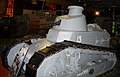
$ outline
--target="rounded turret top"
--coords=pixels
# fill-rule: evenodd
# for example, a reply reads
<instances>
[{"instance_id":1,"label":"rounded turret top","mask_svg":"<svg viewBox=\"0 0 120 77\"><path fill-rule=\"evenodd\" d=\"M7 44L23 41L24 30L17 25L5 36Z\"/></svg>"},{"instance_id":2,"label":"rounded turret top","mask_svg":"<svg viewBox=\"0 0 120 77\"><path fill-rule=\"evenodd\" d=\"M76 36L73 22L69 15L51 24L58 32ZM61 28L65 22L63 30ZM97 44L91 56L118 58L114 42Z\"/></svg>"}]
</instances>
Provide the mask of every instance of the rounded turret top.
<instances>
[{"instance_id":1,"label":"rounded turret top","mask_svg":"<svg viewBox=\"0 0 120 77\"><path fill-rule=\"evenodd\" d=\"M81 15L83 10L84 10L83 7L79 6L70 6L68 7L69 11L68 15L72 16L75 15Z\"/></svg>"}]
</instances>

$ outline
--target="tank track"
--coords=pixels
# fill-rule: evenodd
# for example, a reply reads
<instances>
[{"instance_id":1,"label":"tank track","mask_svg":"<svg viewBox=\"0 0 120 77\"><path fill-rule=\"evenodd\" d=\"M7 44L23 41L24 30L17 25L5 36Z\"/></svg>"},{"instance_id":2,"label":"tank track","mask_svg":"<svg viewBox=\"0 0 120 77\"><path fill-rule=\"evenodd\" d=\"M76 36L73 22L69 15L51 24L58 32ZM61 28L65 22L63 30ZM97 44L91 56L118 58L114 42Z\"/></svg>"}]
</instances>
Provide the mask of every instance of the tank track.
<instances>
[{"instance_id":1,"label":"tank track","mask_svg":"<svg viewBox=\"0 0 120 77\"><path fill-rule=\"evenodd\" d=\"M65 41L61 43L56 43L42 50L38 51L39 52L47 52L47 56L48 56L57 52L59 52L59 51L69 47L79 48L84 49L89 49L94 51L95 50L107 52L109 51L110 52L115 52L115 50L111 48L103 47L96 46L85 44L78 43L76 42L69 41ZM47 48L48 51L46 51ZM52 50L53 50L53 51L52 52Z\"/></svg>"},{"instance_id":2,"label":"tank track","mask_svg":"<svg viewBox=\"0 0 120 77\"><path fill-rule=\"evenodd\" d=\"M8 45L4 46L4 47L1 54L2 65L9 70L10 70L10 66L8 64L7 57L9 52L12 47L21 42L17 40L12 40L14 41L10 41L10 43Z\"/></svg>"},{"instance_id":3,"label":"tank track","mask_svg":"<svg viewBox=\"0 0 120 77\"><path fill-rule=\"evenodd\" d=\"M77 43L69 41L63 41L65 42L57 43L56 43L50 46L45 48L45 49L40 50L37 52L35 52L35 53L31 58L29 61L29 64L28 62L27 67L25 73L25 77L31 77L29 76L36 77L36 72L38 68L45 58L51 56L56 53L60 52L60 51L65 49L66 48L71 47L83 49L88 49L93 51L94 53L94 50L105 52L115 52L115 50L111 48L101 47L90 45Z\"/></svg>"},{"instance_id":4,"label":"tank track","mask_svg":"<svg viewBox=\"0 0 120 77\"><path fill-rule=\"evenodd\" d=\"M7 59L8 53L9 53L11 48L20 43L24 43L23 42L29 45L33 44L31 43L31 39L34 39L32 38L36 39L40 38L44 38L44 36L36 35L33 36L29 35L27 36L25 36L21 38L17 38L13 40L10 40L9 44L4 46L4 48L2 50L1 55L2 65L9 70L10 70L10 66L8 64Z\"/></svg>"}]
</instances>

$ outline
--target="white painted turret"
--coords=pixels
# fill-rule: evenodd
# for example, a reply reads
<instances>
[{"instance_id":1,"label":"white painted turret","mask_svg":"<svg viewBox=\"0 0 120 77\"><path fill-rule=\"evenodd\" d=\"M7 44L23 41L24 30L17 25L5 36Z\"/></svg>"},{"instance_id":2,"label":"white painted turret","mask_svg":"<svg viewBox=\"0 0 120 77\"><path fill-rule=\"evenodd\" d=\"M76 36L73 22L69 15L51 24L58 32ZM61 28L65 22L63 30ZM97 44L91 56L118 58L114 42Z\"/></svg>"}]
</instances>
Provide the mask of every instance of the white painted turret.
<instances>
[{"instance_id":1,"label":"white painted turret","mask_svg":"<svg viewBox=\"0 0 120 77\"><path fill-rule=\"evenodd\" d=\"M68 7L69 11L68 15L60 16L56 18L61 20L61 23L59 27L60 30L64 30L75 31L87 31L86 24L86 20L84 15L82 14L83 8L79 6L70 6Z\"/></svg>"},{"instance_id":2,"label":"white painted turret","mask_svg":"<svg viewBox=\"0 0 120 77\"><path fill-rule=\"evenodd\" d=\"M110 35L108 34L109 33L101 29L97 28L95 24L87 25L86 23L86 19L84 15L82 13L83 9L84 11L83 7L79 6L70 6L68 7L69 11L68 15L58 16L55 21L56 22L60 20L61 20L60 25L53 26L49 31L47 35L47 40L53 42L63 42L65 40L81 43L85 44L89 44L97 46L109 47L109 43Z\"/></svg>"}]
</instances>

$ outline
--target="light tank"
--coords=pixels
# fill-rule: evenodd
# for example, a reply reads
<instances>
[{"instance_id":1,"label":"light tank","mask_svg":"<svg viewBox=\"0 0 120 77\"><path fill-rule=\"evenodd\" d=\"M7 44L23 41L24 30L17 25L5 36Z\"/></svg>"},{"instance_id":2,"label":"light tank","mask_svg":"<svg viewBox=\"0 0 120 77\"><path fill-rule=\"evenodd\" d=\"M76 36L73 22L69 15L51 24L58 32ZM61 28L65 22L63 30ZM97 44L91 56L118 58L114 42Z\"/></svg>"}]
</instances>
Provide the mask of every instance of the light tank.
<instances>
[{"instance_id":1,"label":"light tank","mask_svg":"<svg viewBox=\"0 0 120 77\"><path fill-rule=\"evenodd\" d=\"M26 77L94 77L104 73L112 69L116 63L117 59L113 49L109 48L109 43L110 37L109 33L105 30L100 28L99 25L95 24L86 24L86 19L82 12L84 10L83 7L79 6L70 6L68 7L69 11L68 15L65 15L56 17L55 23L59 23L59 24L52 27L49 31L45 38L29 39L31 40L27 41L17 44L11 48L7 54L7 56L4 60L9 67L9 69L11 72L11 76L14 77L20 77L18 76L23 75Z\"/></svg>"}]
</instances>

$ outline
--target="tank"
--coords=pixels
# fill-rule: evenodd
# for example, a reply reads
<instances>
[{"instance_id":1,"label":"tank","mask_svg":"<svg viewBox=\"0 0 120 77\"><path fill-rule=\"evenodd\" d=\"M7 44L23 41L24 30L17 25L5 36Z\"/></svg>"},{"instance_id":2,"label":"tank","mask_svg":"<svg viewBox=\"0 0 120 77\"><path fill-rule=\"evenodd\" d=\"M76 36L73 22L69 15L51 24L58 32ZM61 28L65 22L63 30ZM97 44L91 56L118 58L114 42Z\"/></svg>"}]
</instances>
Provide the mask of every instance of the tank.
<instances>
[{"instance_id":1,"label":"tank","mask_svg":"<svg viewBox=\"0 0 120 77\"><path fill-rule=\"evenodd\" d=\"M8 49L6 49L7 55L6 53L4 57L4 62L9 70L10 70L11 74L12 77L18 77L22 75L26 77L95 77L108 71L112 69L116 63L117 59L113 49L109 48L109 43L110 37L109 33L105 30L99 27L99 25L95 24L86 24L86 20L85 15L81 13L84 9L84 8L80 6L70 6L68 7L69 11L68 15L59 16L55 18L55 23L59 23L51 28L46 36L46 38L36 38L28 40L24 41L26 42L19 43Z\"/></svg>"}]
</instances>

